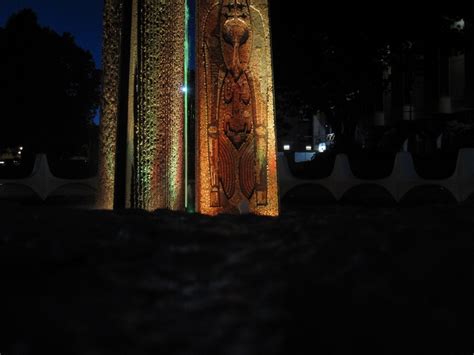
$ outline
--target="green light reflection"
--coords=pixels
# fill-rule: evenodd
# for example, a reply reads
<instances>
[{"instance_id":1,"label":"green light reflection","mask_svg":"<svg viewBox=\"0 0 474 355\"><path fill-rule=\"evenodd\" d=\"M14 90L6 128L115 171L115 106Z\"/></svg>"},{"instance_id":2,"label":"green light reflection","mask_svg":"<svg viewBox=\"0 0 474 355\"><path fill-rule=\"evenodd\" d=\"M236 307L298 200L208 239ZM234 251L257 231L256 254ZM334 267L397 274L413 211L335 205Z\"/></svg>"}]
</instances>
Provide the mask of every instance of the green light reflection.
<instances>
[{"instance_id":1,"label":"green light reflection","mask_svg":"<svg viewBox=\"0 0 474 355\"><path fill-rule=\"evenodd\" d=\"M188 0L185 0L185 24L184 61L184 124L184 173L185 187L184 185L185 210L188 210L189 205L188 196L189 198L188 183L188 165L189 161L188 156L188 131L189 127L188 120L188 96L189 90L188 86L189 64L189 16L190 16Z\"/></svg>"}]
</instances>

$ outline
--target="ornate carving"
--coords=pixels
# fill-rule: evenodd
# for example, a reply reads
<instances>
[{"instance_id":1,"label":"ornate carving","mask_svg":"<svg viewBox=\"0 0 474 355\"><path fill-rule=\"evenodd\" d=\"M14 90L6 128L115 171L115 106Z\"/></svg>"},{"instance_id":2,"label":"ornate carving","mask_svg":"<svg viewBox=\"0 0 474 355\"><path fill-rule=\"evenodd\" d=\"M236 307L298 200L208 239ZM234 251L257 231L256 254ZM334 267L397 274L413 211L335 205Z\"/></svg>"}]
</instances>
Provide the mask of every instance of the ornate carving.
<instances>
[{"instance_id":1,"label":"ornate carving","mask_svg":"<svg viewBox=\"0 0 474 355\"><path fill-rule=\"evenodd\" d=\"M214 214L224 212L239 212L247 209L251 212L264 215L278 215L278 204L276 174L276 160L273 106L273 89L267 4L265 0L251 2L247 0L198 0L198 98L199 142L198 179L197 183L198 209L202 213Z\"/></svg>"}]
</instances>

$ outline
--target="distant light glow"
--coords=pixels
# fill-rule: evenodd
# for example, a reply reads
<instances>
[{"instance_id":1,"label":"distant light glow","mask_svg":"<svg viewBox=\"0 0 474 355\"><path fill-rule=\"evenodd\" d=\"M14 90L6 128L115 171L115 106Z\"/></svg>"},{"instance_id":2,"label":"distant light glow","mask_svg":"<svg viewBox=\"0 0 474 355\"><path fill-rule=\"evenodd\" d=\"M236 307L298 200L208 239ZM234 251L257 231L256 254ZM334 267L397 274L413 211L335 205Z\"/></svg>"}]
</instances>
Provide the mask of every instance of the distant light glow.
<instances>
[{"instance_id":1,"label":"distant light glow","mask_svg":"<svg viewBox=\"0 0 474 355\"><path fill-rule=\"evenodd\" d=\"M451 29L461 31L465 29L465 20L463 19L459 19L461 20L456 21L451 25Z\"/></svg>"},{"instance_id":2,"label":"distant light glow","mask_svg":"<svg viewBox=\"0 0 474 355\"><path fill-rule=\"evenodd\" d=\"M181 85L181 89L180 89L182 93L188 93L188 87L183 85L182 87Z\"/></svg>"},{"instance_id":3,"label":"distant light glow","mask_svg":"<svg viewBox=\"0 0 474 355\"><path fill-rule=\"evenodd\" d=\"M289 151L291 148L292 147L288 144L287 144L283 146L284 151Z\"/></svg>"},{"instance_id":4,"label":"distant light glow","mask_svg":"<svg viewBox=\"0 0 474 355\"><path fill-rule=\"evenodd\" d=\"M327 149L326 143L320 143L318 147L318 151L321 153L324 153Z\"/></svg>"},{"instance_id":5,"label":"distant light glow","mask_svg":"<svg viewBox=\"0 0 474 355\"><path fill-rule=\"evenodd\" d=\"M5 161L0 161L0 165L5 165Z\"/></svg>"},{"instance_id":6,"label":"distant light glow","mask_svg":"<svg viewBox=\"0 0 474 355\"><path fill-rule=\"evenodd\" d=\"M312 150L312 146L308 145L307 144L306 149L307 151L311 151Z\"/></svg>"}]
</instances>

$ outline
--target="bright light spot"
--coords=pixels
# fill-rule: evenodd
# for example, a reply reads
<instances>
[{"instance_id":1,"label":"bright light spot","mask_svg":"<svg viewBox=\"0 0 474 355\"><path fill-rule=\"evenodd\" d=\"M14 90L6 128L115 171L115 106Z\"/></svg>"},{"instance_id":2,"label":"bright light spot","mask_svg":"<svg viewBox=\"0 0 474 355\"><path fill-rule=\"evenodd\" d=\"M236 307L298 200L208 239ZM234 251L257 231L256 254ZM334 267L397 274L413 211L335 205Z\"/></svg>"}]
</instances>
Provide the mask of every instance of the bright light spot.
<instances>
[{"instance_id":1,"label":"bright light spot","mask_svg":"<svg viewBox=\"0 0 474 355\"><path fill-rule=\"evenodd\" d=\"M465 23L464 19L460 19L459 21L455 21L451 26L451 29L461 31L465 29Z\"/></svg>"},{"instance_id":2,"label":"bright light spot","mask_svg":"<svg viewBox=\"0 0 474 355\"><path fill-rule=\"evenodd\" d=\"M180 89L182 93L187 93L188 91L188 90L187 86L182 86Z\"/></svg>"},{"instance_id":3,"label":"bright light spot","mask_svg":"<svg viewBox=\"0 0 474 355\"><path fill-rule=\"evenodd\" d=\"M313 150L312 149L312 146L308 146L310 145L306 146L306 150L309 151Z\"/></svg>"},{"instance_id":4,"label":"bright light spot","mask_svg":"<svg viewBox=\"0 0 474 355\"><path fill-rule=\"evenodd\" d=\"M19 147L20 152L21 151L25 148L21 146L22 147Z\"/></svg>"},{"instance_id":5,"label":"bright light spot","mask_svg":"<svg viewBox=\"0 0 474 355\"><path fill-rule=\"evenodd\" d=\"M326 143L320 143L318 147L318 151L321 153L325 152L327 149Z\"/></svg>"},{"instance_id":6,"label":"bright light spot","mask_svg":"<svg viewBox=\"0 0 474 355\"><path fill-rule=\"evenodd\" d=\"M0 165L5 165L5 161L0 161Z\"/></svg>"},{"instance_id":7,"label":"bright light spot","mask_svg":"<svg viewBox=\"0 0 474 355\"><path fill-rule=\"evenodd\" d=\"M288 145L284 145L283 147L284 151L289 151L291 148L291 146L287 144Z\"/></svg>"}]
</instances>

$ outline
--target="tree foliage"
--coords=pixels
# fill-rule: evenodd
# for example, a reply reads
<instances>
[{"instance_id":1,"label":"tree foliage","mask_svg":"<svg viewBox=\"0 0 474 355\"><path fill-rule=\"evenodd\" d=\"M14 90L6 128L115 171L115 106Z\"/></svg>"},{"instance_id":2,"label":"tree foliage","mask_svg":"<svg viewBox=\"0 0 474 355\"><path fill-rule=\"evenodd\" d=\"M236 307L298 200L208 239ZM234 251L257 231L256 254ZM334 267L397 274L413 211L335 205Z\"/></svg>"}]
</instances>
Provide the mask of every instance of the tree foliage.
<instances>
[{"instance_id":1,"label":"tree foliage","mask_svg":"<svg viewBox=\"0 0 474 355\"><path fill-rule=\"evenodd\" d=\"M4 28L0 28L0 46L1 50L0 63L0 146L23 145L30 147L36 151L67 150L76 149L87 142L88 131L99 104L100 88L100 71L96 69L91 53L79 47L70 33L60 35L49 28L40 26L33 10L25 9L11 17Z\"/></svg>"},{"instance_id":2,"label":"tree foliage","mask_svg":"<svg viewBox=\"0 0 474 355\"><path fill-rule=\"evenodd\" d=\"M461 49L466 38L461 34L451 30L450 26L455 20L464 19L466 23L465 35L469 33L473 25L472 12L473 3L469 0L453 0L449 2L428 3L404 0L384 2L346 2L336 1L319 3L314 9L303 4L292 6L284 2L276 1L271 3L273 35L273 48L275 55L275 78L277 87L285 87L287 91L293 91L299 98L303 106L310 106L313 113L319 110L326 112L340 138L344 135L352 136L357 121L370 104L375 105L374 92L383 87L382 72L401 51L408 51L415 48L414 43L421 44L434 41L439 44L446 43L451 46L458 42ZM280 118L289 115L283 110L290 105L279 101L277 96L277 113ZM285 93L282 97L286 98L291 95Z\"/></svg>"}]
</instances>

